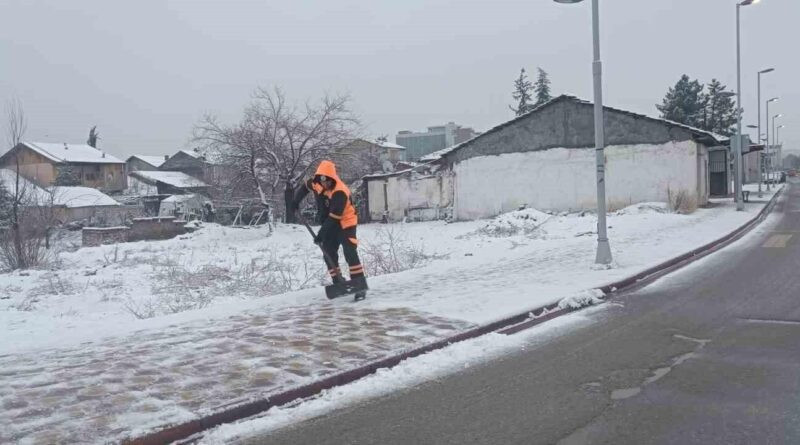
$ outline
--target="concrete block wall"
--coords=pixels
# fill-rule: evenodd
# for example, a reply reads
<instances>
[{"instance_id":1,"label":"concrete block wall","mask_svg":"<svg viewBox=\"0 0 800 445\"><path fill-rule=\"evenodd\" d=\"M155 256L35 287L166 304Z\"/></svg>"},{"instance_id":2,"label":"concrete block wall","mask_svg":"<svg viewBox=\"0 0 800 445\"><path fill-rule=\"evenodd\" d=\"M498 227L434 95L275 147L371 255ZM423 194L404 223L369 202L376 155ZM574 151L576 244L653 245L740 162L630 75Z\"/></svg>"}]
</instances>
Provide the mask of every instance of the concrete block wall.
<instances>
[{"instance_id":1,"label":"concrete block wall","mask_svg":"<svg viewBox=\"0 0 800 445\"><path fill-rule=\"evenodd\" d=\"M160 240L172 238L185 232L185 221L176 221L174 217L155 217L151 218L138 218L134 219L127 241L152 240Z\"/></svg>"},{"instance_id":2,"label":"concrete block wall","mask_svg":"<svg viewBox=\"0 0 800 445\"><path fill-rule=\"evenodd\" d=\"M135 218L131 227L87 228L82 228L82 246L87 247L100 246L98 245L147 240L161 240L173 238L181 234L185 233L185 221L176 221L174 217L157 217L153 218Z\"/></svg>"},{"instance_id":3,"label":"concrete block wall","mask_svg":"<svg viewBox=\"0 0 800 445\"><path fill-rule=\"evenodd\" d=\"M93 247L108 244L112 244L126 242L128 238L128 232L131 230L127 227L123 226L121 227L99 228L82 228L82 247Z\"/></svg>"}]
</instances>

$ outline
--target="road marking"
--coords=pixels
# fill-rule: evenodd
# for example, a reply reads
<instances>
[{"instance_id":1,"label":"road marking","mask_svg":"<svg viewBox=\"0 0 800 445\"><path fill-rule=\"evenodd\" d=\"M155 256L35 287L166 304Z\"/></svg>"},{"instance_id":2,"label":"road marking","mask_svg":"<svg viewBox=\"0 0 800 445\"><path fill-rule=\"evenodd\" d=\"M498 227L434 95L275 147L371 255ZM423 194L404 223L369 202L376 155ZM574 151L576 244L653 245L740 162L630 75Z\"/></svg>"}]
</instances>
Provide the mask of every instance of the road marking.
<instances>
[{"instance_id":1,"label":"road marking","mask_svg":"<svg viewBox=\"0 0 800 445\"><path fill-rule=\"evenodd\" d=\"M767 248L785 248L788 242L793 236L784 234L782 235L773 235L764 243L762 247Z\"/></svg>"},{"instance_id":2,"label":"road marking","mask_svg":"<svg viewBox=\"0 0 800 445\"><path fill-rule=\"evenodd\" d=\"M758 323L777 324L800 325L800 321L796 320L767 319L749 318L743 318L744 321L752 323Z\"/></svg>"}]
</instances>

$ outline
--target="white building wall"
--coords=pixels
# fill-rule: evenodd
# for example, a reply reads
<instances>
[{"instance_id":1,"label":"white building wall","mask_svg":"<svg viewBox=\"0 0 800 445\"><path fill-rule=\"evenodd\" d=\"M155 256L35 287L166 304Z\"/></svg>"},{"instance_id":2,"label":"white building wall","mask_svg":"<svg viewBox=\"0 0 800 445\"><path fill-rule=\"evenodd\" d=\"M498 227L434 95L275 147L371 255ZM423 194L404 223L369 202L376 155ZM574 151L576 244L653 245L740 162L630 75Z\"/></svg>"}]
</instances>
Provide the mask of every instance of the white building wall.
<instances>
[{"instance_id":1,"label":"white building wall","mask_svg":"<svg viewBox=\"0 0 800 445\"><path fill-rule=\"evenodd\" d=\"M453 176L445 174L420 178L414 178L407 176L400 176L388 177L383 180L377 180L373 179L368 181L369 207L371 220L381 220L385 212L390 221L402 220L410 210L419 209L438 209L451 207L453 203ZM388 196L388 207L386 203L385 196Z\"/></svg>"},{"instance_id":2,"label":"white building wall","mask_svg":"<svg viewBox=\"0 0 800 445\"><path fill-rule=\"evenodd\" d=\"M471 158L455 164L455 218L464 220L489 217L516 209L523 204L543 210L570 210L596 208L595 150L555 148L548 150ZM698 152L699 145L691 141L652 145L612 146L606 148L606 191L609 208L613 210L638 202L657 201L668 202L668 194L683 190L692 192L701 204L706 202L708 194L707 173L708 157L704 148Z\"/></svg>"}]
</instances>

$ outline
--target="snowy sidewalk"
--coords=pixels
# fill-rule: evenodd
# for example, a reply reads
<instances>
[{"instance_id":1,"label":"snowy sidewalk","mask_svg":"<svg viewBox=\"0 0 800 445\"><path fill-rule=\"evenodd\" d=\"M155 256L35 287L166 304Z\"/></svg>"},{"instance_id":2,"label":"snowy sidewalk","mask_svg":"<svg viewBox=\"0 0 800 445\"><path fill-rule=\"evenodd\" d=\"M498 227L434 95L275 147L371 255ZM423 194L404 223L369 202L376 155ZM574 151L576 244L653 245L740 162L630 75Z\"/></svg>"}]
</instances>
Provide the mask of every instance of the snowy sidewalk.
<instances>
[{"instance_id":1,"label":"snowy sidewalk","mask_svg":"<svg viewBox=\"0 0 800 445\"><path fill-rule=\"evenodd\" d=\"M0 427L0 443L21 441L40 444L104 442L120 439L158 426L192 419L230 405L293 387L451 335L468 327L467 323L423 314L404 308L377 310L363 308L343 301L236 316L212 324L196 323L174 326L157 333L144 333L135 337L93 344L78 348L0 357L0 405L4 412Z\"/></svg>"}]
</instances>

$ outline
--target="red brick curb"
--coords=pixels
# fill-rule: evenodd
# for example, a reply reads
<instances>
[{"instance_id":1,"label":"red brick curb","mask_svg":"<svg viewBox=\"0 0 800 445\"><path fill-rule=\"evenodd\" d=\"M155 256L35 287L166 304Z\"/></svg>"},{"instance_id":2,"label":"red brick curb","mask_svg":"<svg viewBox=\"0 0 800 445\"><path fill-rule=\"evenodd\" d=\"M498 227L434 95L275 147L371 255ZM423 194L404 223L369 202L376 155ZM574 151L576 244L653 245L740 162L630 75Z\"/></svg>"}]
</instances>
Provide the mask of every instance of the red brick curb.
<instances>
[{"instance_id":1,"label":"red brick curb","mask_svg":"<svg viewBox=\"0 0 800 445\"><path fill-rule=\"evenodd\" d=\"M350 383L374 373L380 368L392 368L402 361L463 341L494 332L505 334L512 334L577 310L570 308L559 308L558 303L553 303L481 326L463 332L454 336L355 368L309 384L271 395L266 398L246 403L184 423L167 427L140 437L122 441L127 445L156 445L165 444L189 438L203 431L223 424L237 421L266 411L271 408L314 396L325 390ZM627 278L598 288L608 297L652 282L664 275L699 259L741 238L765 218L772 209L783 189L772 197L770 201L756 216L734 231L712 242Z\"/></svg>"}]
</instances>

